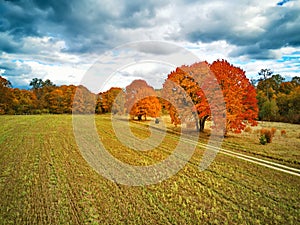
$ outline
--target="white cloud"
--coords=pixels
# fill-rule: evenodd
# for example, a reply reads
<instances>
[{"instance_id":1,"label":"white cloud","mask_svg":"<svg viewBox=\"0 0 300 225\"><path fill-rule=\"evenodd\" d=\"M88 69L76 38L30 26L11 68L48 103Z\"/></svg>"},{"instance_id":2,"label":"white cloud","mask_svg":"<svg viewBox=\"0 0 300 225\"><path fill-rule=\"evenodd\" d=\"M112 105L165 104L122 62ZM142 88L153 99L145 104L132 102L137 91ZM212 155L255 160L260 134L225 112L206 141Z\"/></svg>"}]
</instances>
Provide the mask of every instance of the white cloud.
<instances>
[{"instance_id":1,"label":"white cloud","mask_svg":"<svg viewBox=\"0 0 300 225\"><path fill-rule=\"evenodd\" d=\"M269 68L286 76L296 76L299 71L299 58L295 52L300 52L300 13L300 1L289 1L279 7L275 0L242 0L238 2L215 0L192 1L188 0L170 1L151 0L147 1L93 1L95 0L66 2L62 0L60 5L47 2L40 4L34 2L30 5L25 5L21 2L5 2L0 8L4 13L3 28L0 32L0 65L19 62L15 70L6 71L0 67L1 74L13 80L14 84L24 85L34 77L52 80L55 84L77 84L91 65L113 47L130 42L152 40L169 41L182 47L195 54L194 61L204 60L211 62L217 59L226 59L231 63L246 70L248 76L254 76L262 68ZM129 54L122 52L115 58L112 52L108 53L107 58L101 58L106 63L101 66L101 71L96 71L101 78L100 83L105 81L108 76L128 63L136 63L116 74L118 86L124 86L133 78L150 76L150 81L155 87L161 79L157 79L156 84L150 73L165 77L166 67L149 64L141 64L139 60L147 59L151 60L170 61L177 66L194 62L169 51L167 42L166 49L163 45L147 46L138 53Z\"/></svg>"}]
</instances>

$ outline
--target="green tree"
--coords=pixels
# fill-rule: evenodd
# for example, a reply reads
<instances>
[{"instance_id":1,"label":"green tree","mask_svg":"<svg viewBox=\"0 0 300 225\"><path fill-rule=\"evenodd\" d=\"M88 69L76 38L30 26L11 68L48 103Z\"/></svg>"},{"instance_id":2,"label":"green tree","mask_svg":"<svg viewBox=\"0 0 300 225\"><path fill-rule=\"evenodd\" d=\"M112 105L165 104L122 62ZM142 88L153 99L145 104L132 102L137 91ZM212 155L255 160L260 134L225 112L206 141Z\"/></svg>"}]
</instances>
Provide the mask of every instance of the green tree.
<instances>
[{"instance_id":1,"label":"green tree","mask_svg":"<svg viewBox=\"0 0 300 225\"><path fill-rule=\"evenodd\" d=\"M259 71L258 74L258 75L262 77L263 78L258 79L261 81L265 81L274 73L269 69L261 69L260 73ZM266 95L268 99L270 99L269 96L269 85L267 81L266 84L265 88L266 92Z\"/></svg>"},{"instance_id":2,"label":"green tree","mask_svg":"<svg viewBox=\"0 0 300 225\"><path fill-rule=\"evenodd\" d=\"M275 121L276 120L278 116L278 112L279 110L275 99L271 99L273 100L268 100L264 102L260 111L259 112L259 117L263 120L271 121Z\"/></svg>"},{"instance_id":3,"label":"green tree","mask_svg":"<svg viewBox=\"0 0 300 225\"><path fill-rule=\"evenodd\" d=\"M300 77L296 76L294 77L293 77L291 81L295 86L299 86L300 84Z\"/></svg>"}]
</instances>

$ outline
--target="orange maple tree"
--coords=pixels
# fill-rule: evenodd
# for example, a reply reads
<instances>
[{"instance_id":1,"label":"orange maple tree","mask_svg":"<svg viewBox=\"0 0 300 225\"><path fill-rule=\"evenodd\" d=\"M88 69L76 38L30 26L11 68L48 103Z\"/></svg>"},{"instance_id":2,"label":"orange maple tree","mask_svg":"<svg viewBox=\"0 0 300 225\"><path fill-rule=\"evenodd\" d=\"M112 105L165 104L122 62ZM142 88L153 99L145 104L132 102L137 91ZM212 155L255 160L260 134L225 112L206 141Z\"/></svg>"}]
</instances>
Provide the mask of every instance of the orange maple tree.
<instances>
[{"instance_id":1,"label":"orange maple tree","mask_svg":"<svg viewBox=\"0 0 300 225\"><path fill-rule=\"evenodd\" d=\"M226 104L226 130L229 131L230 130L239 133L246 127L246 122L253 126L257 125L258 111L258 107L257 103L255 87L251 84L249 80L246 76L243 70L230 64L230 63L225 60L217 60L210 65L210 68L216 77L223 92L224 99Z\"/></svg>"},{"instance_id":2,"label":"orange maple tree","mask_svg":"<svg viewBox=\"0 0 300 225\"><path fill-rule=\"evenodd\" d=\"M5 78L0 76L0 114L5 114L9 112L12 105L13 98L12 93L10 87L11 87L11 83L6 79Z\"/></svg>"},{"instance_id":3,"label":"orange maple tree","mask_svg":"<svg viewBox=\"0 0 300 225\"><path fill-rule=\"evenodd\" d=\"M184 115L184 112L191 112L194 116L193 120L198 130L203 132L205 121L212 115L212 111L222 113L226 116L226 128L225 132L229 131L233 131L237 133L241 132L246 126L246 121L252 125L257 125L256 121L258 110L255 89L246 77L244 71L239 68L235 67L224 60L219 60L212 63L211 65L206 62L195 63L190 66L182 66L169 74L164 86L164 97L170 99L174 102L177 102L177 106L170 103L166 105L166 109L168 109L171 117L172 123L176 124L183 123L187 123L189 118L185 118L185 121L182 121L183 117L178 114ZM212 118L213 121L216 125L221 118ZM225 102L226 108L222 107L222 102ZM178 89L181 92L178 94ZM176 90L176 96L174 93ZM191 99L191 101L186 100Z\"/></svg>"},{"instance_id":4,"label":"orange maple tree","mask_svg":"<svg viewBox=\"0 0 300 225\"><path fill-rule=\"evenodd\" d=\"M124 94L122 89L118 87L112 87L107 91L99 93L98 95L96 107L96 113L105 113L112 112L115 114L117 113L122 114L124 110L122 106L124 106L124 98L123 94Z\"/></svg>"},{"instance_id":5,"label":"orange maple tree","mask_svg":"<svg viewBox=\"0 0 300 225\"><path fill-rule=\"evenodd\" d=\"M222 123L223 116L226 106L222 107L222 95L219 86L210 70L207 62L200 62L190 65L192 66L181 66L169 74L167 79L163 85L163 97L169 102L164 106L169 112L171 118L171 122L176 125L182 123L190 127L196 127L196 130L203 131L205 122L211 114L212 111L215 112L214 122L216 125Z\"/></svg>"},{"instance_id":6,"label":"orange maple tree","mask_svg":"<svg viewBox=\"0 0 300 225\"><path fill-rule=\"evenodd\" d=\"M131 115L132 119L137 116L139 121L140 119L141 121L143 115L146 121L147 117L147 116L154 117L158 117L160 113L161 109L161 105L158 98L157 99L156 93L153 87L149 86L146 81L142 80L134 80L131 84L126 87L125 106L127 112Z\"/></svg>"}]
</instances>

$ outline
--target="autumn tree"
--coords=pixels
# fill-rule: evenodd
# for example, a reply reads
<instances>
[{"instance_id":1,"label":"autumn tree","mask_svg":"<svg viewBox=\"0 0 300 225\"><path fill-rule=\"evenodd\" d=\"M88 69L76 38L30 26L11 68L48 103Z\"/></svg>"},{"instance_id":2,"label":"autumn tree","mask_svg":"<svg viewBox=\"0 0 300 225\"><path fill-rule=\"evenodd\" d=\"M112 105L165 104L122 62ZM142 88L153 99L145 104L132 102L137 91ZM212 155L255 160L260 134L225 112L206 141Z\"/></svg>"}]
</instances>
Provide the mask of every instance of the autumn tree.
<instances>
[{"instance_id":1,"label":"autumn tree","mask_svg":"<svg viewBox=\"0 0 300 225\"><path fill-rule=\"evenodd\" d=\"M0 76L0 114L8 114L6 113L12 114L13 112L12 108L13 96L11 89L12 85L11 85L10 81L9 81L3 77Z\"/></svg>"},{"instance_id":2,"label":"autumn tree","mask_svg":"<svg viewBox=\"0 0 300 225\"><path fill-rule=\"evenodd\" d=\"M77 87L74 85L63 85L59 87L63 94L63 98L61 104L63 108L62 109L63 113L72 113L73 102L76 90L77 90Z\"/></svg>"},{"instance_id":3,"label":"autumn tree","mask_svg":"<svg viewBox=\"0 0 300 225\"><path fill-rule=\"evenodd\" d=\"M12 89L13 97L13 109L16 115L17 114L34 114L38 112L38 111L35 110L37 109L36 102L37 104L36 100L37 100L35 95L32 91L26 90L21 90L17 88L13 88L15 89Z\"/></svg>"},{"instance_id":4,"label":"autumn tree","mask_svg":"<svg viewBox=\"0 0 300 225\"><path fill-rule=\"evenodd\" d=\"M98 95L96 106L96 113L108 113L112 112L112 108L115 115L117 113L122 114L124 111L124 100L121 100L124 98L123 94L124 94L122 89L118 87L113 87L108 90L108 91L100 93ZM113 106L116 100L117 101L114 108L113 107Z\"/></svg>"},{"instance_id":5,"label":"autumn tree","mask_svg":"<svg viewBox=\"0 0 300 225\"><path fill-rule=\"evenodd\" d=\"M271 76L271 72L270 71L270 76L263 78L265 79L260 79L257 86L257 96L259 108L259 119L261 120L274 121L278 118L278 108L276 99L281 88L287 88L281 83L285 80L284 79L281 75L277 74Z\"/></svg>"},{"instance_id":6,"label":"autumn tree","mask_svg":"<svg viewBox=\"0 0 300 225\"><path fill-rule=\"evenodd\" d=\"M161 109L161 105L156 95L156 93L153 87L149 86L146 81L142 80L134 80L131 84L126 87L125 96L125 106L127 113L129 113L132 118L137 117L140 121L142 118L143 115L146 121L147 117L147 116L154 117L155 117L159 116Z\"/></svg>"},{"instance_id":7,"label":"autumn tree","mask_svg":"<svg viewBox=\"0 0 300 225\"><path fill-rule=\"evenodd\" d=\"M56 88L49 93L46 96L49 109L49 112L52 113L56 114L60 114L64 113L64 95L63 91L59 88Z\"/></svg>"},{"instance_id":8,"label":"autumn tree","mask_svg":"<svg viewBox=\"0 0 300 225\"><path fill-rule=\"evenodd\" d=\"M75 94L73 103L72 108L72 113L79 114L88 114L95 113L96 97L96 95L92 93L85 87L83 85L79 85L76 89L76 93Z\"/></svg>"},{"instance_id":9,"label":"autumn tree","mask_svg":"<svg viewBox=\"0 0 300 225\"><path fill-rule=\"evenodd\" d=\"M297 78L298 77L294 78L289 82L283 82L281 85L279 93L277 94L276 101L278 108L279 120L285 122L296 123L300 123L300 82L296 82Z\"/></svg>"},{"instance_id":10,"label":"autumn tree","mask_svg":"<svg viewBox=\"0 0 300 225\"><path fill-rule=\"evenodd\" d=\"M0 87L2 87L11 88L12 86L11 82L3 77L0 76Z\"/></svg>"},{"instance_id":11,"label":"autumn tree","mask_svg":"<svg viewBox=\"0 0 300 225\"><path fill-rule=\"evenodd\" d=\"M241 69L232 65L225 60L217 60L210 65L210 68L216 77L220 85L223 92L224 99L226 106L226 121L227 130L233 131L237 133L241 132L246 126L246 122L253 126L257 125L258 112L258 108L256 96L256 91L254 87L246 76L244 71Z\"/></svg>"},{"instance_id":12,"label":"autumn tree","mask_svg":"<svg viewBox=\"0 0 300 225\"><path fill-rule=\"evenodd\" d=\"M44 81L41 79L37 78L33 78L29 85L32 87L31 89L34 93L35 94L37 99L38 105L37 104L38 109L48 112L50 107L50 103L46 100L50 98L49 97L50 92L54 90L56 86L53 82L48 79Z\"/></svg>"},{"instance_id":13,"label":"autumn tree","mask_svg":"<svg viewBox=\"0 0 300 225\"><path fill-rule=\"evenodd\" d=\"M163 85L163 98L167 100L165 104L165 107L169 112L171 118L171 122L176 126L178 124L187 124L190 128L194 124L197 128L197 130L203 131L205 121L210 113L210 108L206 97L201 89L201 87L208 71L208 67L207 63L203 62L201 63L197 63L190 66L182 66L173 71L169 74L167 79ZM198 77L198 82L194 79Z\"/></svg>"},{"instance_id":14,"label":"autumn tree","mask_svg":"<svg viewBox=\"0 0 300 225\"><path fill-rule=\"evenodd\" d=\"M222 99L224 99L226 106L226 110L222 113L226 114L226 132L229 131L240 132L246 127L245 120L252 125L257 125L256 119L258 111L255 88L246 77L244 71L239 68L235 67L224 60L220 60L213 62L210 66L207 62L197 63L190 66L183 66L170 73L164 85L164 89L169 90L166 96L171 96L170 90L176 91L180 89L181 95L172 95L179 101L183 102L183 109L178 109L184 111L189 110L195 118L191 118L198 123L196 126L199 131L203 131L206 119L212 115L212 110L221 112L222 108L220 107ZM172 121L175 124L182 122L178 116L175 107L170 104L168 107ZM214 79L216 79L218 83L218 87L213 83ZM216 88L221 88L222 92L218 92ZM190 98L193 104L189 101L186 100ZM172 84L174 88L169 88ZM177 85L181 88L175 87ZM184 101L188 102L186 105Z\"/></svg>"}]
</instances>

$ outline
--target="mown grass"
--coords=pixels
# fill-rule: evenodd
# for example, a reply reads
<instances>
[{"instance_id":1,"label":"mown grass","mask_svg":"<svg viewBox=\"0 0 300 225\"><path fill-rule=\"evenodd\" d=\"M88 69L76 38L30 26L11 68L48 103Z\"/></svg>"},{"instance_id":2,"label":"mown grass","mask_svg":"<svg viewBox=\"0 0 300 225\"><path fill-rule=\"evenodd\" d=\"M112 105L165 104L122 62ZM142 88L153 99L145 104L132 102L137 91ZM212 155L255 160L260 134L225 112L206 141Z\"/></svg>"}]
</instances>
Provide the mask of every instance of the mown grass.
<instances>
[{"instance_id":1,"label":"mown grass","mask_svg":"<svg viewBox=\"0 0 300 225\"><path fill-rule=\"evenodd\" d=\"M70 115L39 115L35 116L0 116L0 224L206 224L298 224L300 211L299 182L299 177L286 174L223 155L219 154L213 163L207 170L200 172L198 167L204 149L198 148L189 163L175 175L169 179L156 184L139 187L135 187L118 184L106 179L94 171L81 156L74 137L72 125L72 119ZM134 151L122 145L113 134L109 115L96 116L96 120L99 136L108 150L119 159L135 165L148 165L164 159L171 153L178 141L172 134L167 134L162 144L156 149L144 152ZM144 138L150 133L144 126L137 123L131 126L132 131ZM241 136L233 136L225 140L233 144L241 145L239 138L246 139L247 135ZM273 143L266 146L276 146L276 135ZM250 133L247 142L251 142ZM287 130L288 139L291 133Z\"/></svg>"},{"instance_id":2,"label":"mown grass","mask_svg":"<svg viewBox=\"0 0 300 225\"><path fill-rule=\"evenodd\" d=\"M291 166L295 167L300 168L300 125L296 124L283 123L275 122L259 122L258 126L252 127L250 132L244 132L241 134L230 134L224 141L223 146L226 148L253 154L257 156L266 158ZM265 145L259 144L260 130L263 128L268 128L266 129L276 128L276 131L271 143ZM286 130L286 135L281 135L282 130Z\"/></svg>"}]
</instances>

